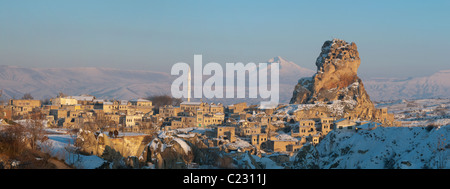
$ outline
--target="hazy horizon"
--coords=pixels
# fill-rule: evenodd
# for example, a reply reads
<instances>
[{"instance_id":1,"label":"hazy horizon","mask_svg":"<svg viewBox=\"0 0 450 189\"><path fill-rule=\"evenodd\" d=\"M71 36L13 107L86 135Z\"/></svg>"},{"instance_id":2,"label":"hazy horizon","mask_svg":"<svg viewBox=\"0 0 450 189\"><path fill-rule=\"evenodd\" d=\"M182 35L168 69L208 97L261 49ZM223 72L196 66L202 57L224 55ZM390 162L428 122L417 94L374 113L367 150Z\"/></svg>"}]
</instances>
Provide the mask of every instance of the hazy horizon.
<instances>
[{"instance_id":1,"label":"hazy horizon","mask_svg":"<svg viewBox=\"0 0 450 189\"><path fill-rule=\"evenodd\" d=\"M364 77L414 77L430 75L440 70L450 69L447 56L450 28L447 18L450 18L449 1L436 1L432 3L420 1L378 1L374 2L332 1L327 2L279 1L137 1L130 2L120 1L12 1L0 0L0 65L6 65L39 68L94 67L108 67L120 69L147 70L162 72L169 72L172 65L178 62L193 63L193 54L203 54L203 63L214 62L222 64L229 62L264 62L276 56L280 56L308 69L316 70L315 62L323 42L336 38L356 43L361 57L361 64L358 74Z\"/></svg>"}]
</instances>

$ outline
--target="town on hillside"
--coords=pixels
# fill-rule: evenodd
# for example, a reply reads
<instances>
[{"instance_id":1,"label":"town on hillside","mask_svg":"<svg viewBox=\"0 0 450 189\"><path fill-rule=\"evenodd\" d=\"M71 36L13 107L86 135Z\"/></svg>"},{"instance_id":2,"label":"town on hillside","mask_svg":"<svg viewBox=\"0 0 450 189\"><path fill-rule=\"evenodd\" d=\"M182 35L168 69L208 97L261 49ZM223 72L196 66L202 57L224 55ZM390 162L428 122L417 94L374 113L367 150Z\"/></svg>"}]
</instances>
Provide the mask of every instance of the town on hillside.
<instances>
[{"instance_id":1,"label":"town on hillside","mask_svg":"<svg viewBox=\"0 0 450 189\"><path fill-rule=\"evenodd\" d=\"M281 104L275 109L260 109L258 105L249 105L244 102L225 106L221 104L186 101L175 104L155 106L152 101L145 99L123 100L112 100L98 99L94 96L89 95L71 96L59 95L47 102L31 99L12 99L0 107L0 115L1 125L13 124L13 120L23 120L36 119L41 120L45 127L50 128L79 129L88 130L107 134L111 138L117 137L117 133L140 133L144 135L151 135L157 132L167 132L173 130L189 128L203 129L202 137L210 139L209 148L227 143L246 142L252 146L251 153L256 154L264 153L268 154L275 153L283 153L292 155L307 143L314 145L318 144L324 136L334 129L349 132L356 132L361 129L373 129L379 126L392 126L396 124L393 114L388 113L386 108L378 109L376 120L364 121L349 113L337 116L321 109L298 109L294 111L284 111L292 105Z\"/></svg>"}]
</instances>

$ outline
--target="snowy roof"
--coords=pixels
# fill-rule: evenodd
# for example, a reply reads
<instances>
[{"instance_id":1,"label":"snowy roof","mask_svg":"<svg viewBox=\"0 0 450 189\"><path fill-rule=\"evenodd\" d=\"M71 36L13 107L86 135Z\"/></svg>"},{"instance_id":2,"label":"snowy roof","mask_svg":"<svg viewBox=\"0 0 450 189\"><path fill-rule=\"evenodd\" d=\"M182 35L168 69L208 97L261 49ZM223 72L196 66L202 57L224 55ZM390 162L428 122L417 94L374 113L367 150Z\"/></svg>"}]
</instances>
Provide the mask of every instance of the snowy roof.
<instances>
[{"instance_id":1,"label":"snowy roof","mask_svg":"<svg viewBox=\"0 0 450 189\"><path fill-rule=\"evenodd\" d=\"M84 101L93 101L95 97L94 96L82 95L80 96L70 96L67 98L77 99L75 100Z\"/></svg>"},{"instance_id":2,"label":"snowy roof","mask_svg":"<svg viewBox=\"0 0 450 189\"><path fill-rule=\"evenodd\" d=\"M129 101L138 102L149 102L151 101L144 99L141 98L137 99L133 99Z\"/></svg>"},{"instance_id":3,"label":"snowy roof","mask_svg":"<svg viewBox=\"0 0 450 189\"><path fill-rule=\"evenodd\" d=\"M203 102L182 102L181 105L199 105Z\"/></svg>"},{"instance_id":4,"label":"snowy roof","mask_svg":"<svg viewBox=\"0 0 450 189\"><path fill-rule=\"evenodd\" d=\"M346 119L341 119L337 121L336 120L335 124L341 126L351 126L356 125L356 122Z\"/></svg>"},{"instance_id":5,"label":"snowy roof","mask_svg":"<svg viewBox=\"0 0 450 189\"><path fill-rule=\"evenodd\" d=\"M290 135L282 133L283 134L280 134L276 136L278 142L279 141L297 141L299 140L295 138Z\"/></svg>"}]
</instances>

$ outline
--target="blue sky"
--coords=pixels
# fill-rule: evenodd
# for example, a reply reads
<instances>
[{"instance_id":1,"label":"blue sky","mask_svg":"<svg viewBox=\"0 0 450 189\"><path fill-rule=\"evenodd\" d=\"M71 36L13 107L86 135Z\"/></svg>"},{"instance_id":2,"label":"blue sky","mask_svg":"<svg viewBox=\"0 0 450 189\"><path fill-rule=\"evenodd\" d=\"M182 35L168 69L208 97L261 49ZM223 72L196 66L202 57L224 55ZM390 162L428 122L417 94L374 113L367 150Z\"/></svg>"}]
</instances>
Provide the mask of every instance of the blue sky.
<instances>
[{"instance_id":1,"label":"blue sky","mask_svg":"<svg viewBox=\"0 0 450 189\"><path fill-rule=\"evenodd\" d=\"M358 74L363 77L410 77L428 75L442 69L450 69L448 56L450 39L450 1L379 1L274 1L254 0L240 1L236 0L218 1L195 0L187 1L162 0L158 1L92 0L66 0L62 1L46 0L0 0L0 64L28 67L109 67L125 69L152 70L169 72L172 65L178 62L193 63L193 54L203 54L204 64L211 62L225 63L230 62L264 62L275 56L281 56L302 66L315 70L315 62L324 41L334 38L339 38L357 44L362 62Z\"/></svg>"}]
</instances>

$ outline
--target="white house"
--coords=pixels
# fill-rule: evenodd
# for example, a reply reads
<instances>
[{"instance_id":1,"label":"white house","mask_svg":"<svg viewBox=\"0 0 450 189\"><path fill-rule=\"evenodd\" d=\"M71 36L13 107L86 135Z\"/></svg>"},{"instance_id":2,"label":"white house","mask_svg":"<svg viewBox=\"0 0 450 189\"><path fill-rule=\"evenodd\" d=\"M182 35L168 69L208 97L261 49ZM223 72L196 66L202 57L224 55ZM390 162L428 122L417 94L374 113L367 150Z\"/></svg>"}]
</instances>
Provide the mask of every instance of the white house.
<instances>
[{"instance_id":1,"label":"white house","mask_svg":"<svg viewBox=\"0 0 450 189\"><path fill-rule=\"evenodd\" d=\"M356 128L356 124L357 126L356 122L353 121L349 119L342 119L338 120L334 122L335 124L335 128L336 130L345 131L354 131Z\"/></svg>"}]
</instances>

